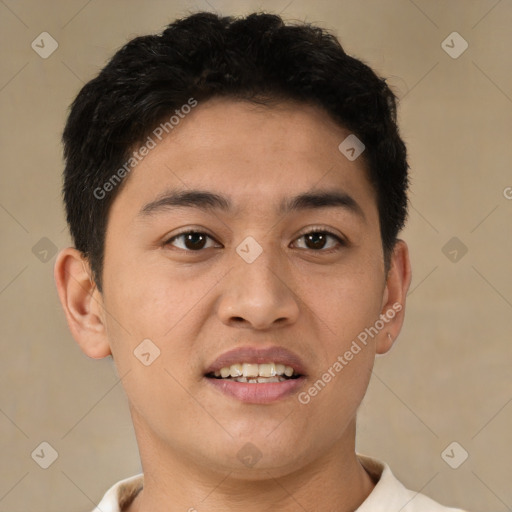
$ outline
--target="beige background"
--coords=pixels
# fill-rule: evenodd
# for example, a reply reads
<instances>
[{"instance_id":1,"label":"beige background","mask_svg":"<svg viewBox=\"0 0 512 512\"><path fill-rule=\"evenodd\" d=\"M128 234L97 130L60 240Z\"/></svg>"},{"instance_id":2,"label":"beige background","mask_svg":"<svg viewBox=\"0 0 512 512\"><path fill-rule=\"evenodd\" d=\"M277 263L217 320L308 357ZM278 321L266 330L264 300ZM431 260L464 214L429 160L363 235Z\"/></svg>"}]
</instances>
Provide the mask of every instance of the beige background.
<instances>
[{"instance_id":1,"label":"beige background","mask_svg":"<svg viewBox=\"0 0 512 512\"><path fill-rule=\"evenodd\" d=\"M0 289L2 356L0 363L0 512L85 512L91 510L111 484L141 470L124 392L110 360L95 361L83 355L69 333L56 294L52 272L55 257L46 238L58 248L69 245L60 194L62 165L60 137L68 107L83 83L94 77L116 49L136 35L157 32L176 17L197 10L216 10L226 15L261 10L280 12L287 18L316 22L336 32L345 48L388 78L401 99L400 118L403 136L409 147L412 181L410 221L403 235L411 247L414 276L408 301L406 325L395 349L377 361L374 378L360 412L358 451L384 459L405 484L440 501L474 511L503 511L512 509L512 387L510 383L512 315L511 227L512 209L512 113L512 3L508 0L467 0L315 1L298 0L252 1L69 1L1 0L0 5L1 58L0 89L1 178L0 197L1 248ZM455 440L470 454L458 470L447 466L440 453ZM45 471L35 463L30 454L45 440L58 452L58 459ZM458 31L470 46L457 60L450 57L440 45L451 32ZM42 59L31 47L31 42L45 30L60 44L50 58ZM469 250L462 258L460 248L455 263L444 246L454 236ZM49 250L47 263L39 260L44 249ZM452 458L461 457L459 447Z\"/></svg>"}]
</instances>

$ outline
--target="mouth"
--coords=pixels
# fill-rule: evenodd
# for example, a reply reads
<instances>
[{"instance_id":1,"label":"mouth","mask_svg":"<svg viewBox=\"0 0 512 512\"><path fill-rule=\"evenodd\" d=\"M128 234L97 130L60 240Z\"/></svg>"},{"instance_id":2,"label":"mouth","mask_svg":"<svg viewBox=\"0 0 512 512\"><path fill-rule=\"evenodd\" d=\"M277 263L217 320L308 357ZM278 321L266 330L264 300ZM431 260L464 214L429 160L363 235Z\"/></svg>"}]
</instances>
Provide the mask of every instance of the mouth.
<instances>
[{"instance_id":1,"label":"mouth","mask_svg":"<svg viewBox=\"0 0 512 512\"><path fill-rule=\"evenodd\" d=\"M205 374L206 381L215 389L231 399L248 404L269 404L286 398L298 392L303 385L306 379L305 375L299 373L292 367L279 363L270 362L266 363L236 363Z\"/></svg>"},{"instance_id":2,"label":"mouth","mask_svg":"<svg viewBox=\"0 0 512 512\"><path fill-rule=\"evenodd\" d=\"M289 397L300 390L306 380L306 368L300 357L285 347L273 346L262 347L240 346L219 356L204 372L205 381L214 389L230 399L252 404L266 404Z\"/></svg>"},{"instance_id":3,"label":"mouth","mask_svg":"<svg viewBox=\"0 0 512 512\"><path fill-rule=\"evenodd\" d=\"M213 379L224 380L233 382L255 384L275 383L284 382L290 380L298 379L303 376L292 367L280 363L270 362L261 364L253 363L236 363L229 366L225 366L218 370L207 373L205 377Z\"/></svg>"}]
</instances>

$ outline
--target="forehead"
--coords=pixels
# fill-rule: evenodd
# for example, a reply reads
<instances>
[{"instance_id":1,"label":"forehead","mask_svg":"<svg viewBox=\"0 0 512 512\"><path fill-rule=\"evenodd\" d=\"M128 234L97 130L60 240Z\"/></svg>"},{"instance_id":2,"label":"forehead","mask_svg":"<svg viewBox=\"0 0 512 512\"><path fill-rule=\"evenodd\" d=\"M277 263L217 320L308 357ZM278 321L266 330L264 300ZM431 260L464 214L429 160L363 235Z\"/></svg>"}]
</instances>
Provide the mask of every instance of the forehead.
<instances>
[{"instance_id":1,"label":"forehead","mask_svg":"<svg viewBox=\"0 0 512 512\"><path fill-rule=\"evenodd\" d=\"M319 107L295 102L285 102L270 106L261 105L221 98L216 98L199 104L189 113L181 118L178 125L156 144L130 174L112 207L114 211L120 204L129 209L143 209L172 190L200 189L228 197L232 213L240 214L250 208L263 214L263 204L274 203L275 209L281 211L286 198L317 190L336 189L351 196L358 196L357 202L375 203L374 191L369 182L363 157L350 161L339 149L340 143L350 135L349 131L335 123L327 113Z\"/></svg>"}]
</instances>

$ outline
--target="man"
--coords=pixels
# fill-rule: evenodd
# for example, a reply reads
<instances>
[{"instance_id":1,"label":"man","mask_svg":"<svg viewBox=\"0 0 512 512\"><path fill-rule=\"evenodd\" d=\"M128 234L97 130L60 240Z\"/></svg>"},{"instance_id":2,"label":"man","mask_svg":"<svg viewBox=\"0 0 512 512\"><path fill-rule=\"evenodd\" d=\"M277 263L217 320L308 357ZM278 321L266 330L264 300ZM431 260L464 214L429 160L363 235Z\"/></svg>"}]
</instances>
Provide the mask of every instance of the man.
<instances>
[{"instance_id":1,"label":"man","mask_svg":"<svg viewBox=\"0 0 512 512\"><path fill-rule=\"evenodd\" d=\"M97 77L84 86L73 104L63 136L66 162L64 190L68 221L75 246L61 251L54 268L58 291L73 336L89 358L113 357L129 402L144 473L114 484L99 504L96 511L259 511L271 508L286 511L388 512L453 511L401 486L385 463L355 453L356 413L368 386L375 355L387 353L400 333L411 275L407 245L397 237L407 215L407 154L396 125L395 97L382 79L363 63L346 55L336 38L316 26L286 24L277 16L257 13L241 19L198 13L170 24L161 35L135 38L119 51Z\"/></svg>"}]
</instances>

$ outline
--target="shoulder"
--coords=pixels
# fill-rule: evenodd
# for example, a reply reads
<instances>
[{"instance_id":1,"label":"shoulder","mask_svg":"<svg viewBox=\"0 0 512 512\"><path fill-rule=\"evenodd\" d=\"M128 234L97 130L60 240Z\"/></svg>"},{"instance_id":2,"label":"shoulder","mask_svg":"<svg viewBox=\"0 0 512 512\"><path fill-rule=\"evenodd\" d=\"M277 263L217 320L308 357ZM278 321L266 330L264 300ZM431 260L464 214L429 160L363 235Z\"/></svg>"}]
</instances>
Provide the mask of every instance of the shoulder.
<instances>
[{"instance_id":1,"label":"shoulder","mask_svg":"<svg viewBox=\"0 0 512 512\"><path fill-rule=\"evenodd\" d=\"M399 510L402 512L466 512L460 509L447 507L440 504L428 497L420 493L408 489L395 477L387 464L379 460L364 455L358 454L358 459L365 469L377 483L372 492L358 509L356 512L389 512L389 510Z\"/></svg>"},{"instance_id":2,"label":"shoulder","mask_svg":"<svg viewBox=\"0 0 512 512\"><path fill-rule=\"evenodd\" d=\"M98 505L92 512L120 512L128 505L129 505L136 495L142 489L144 480L143 473L135 475L119 481L109 488Z\"/></svg>"},{"instance_id":3,"label":"shoulder","mask_svg":"<svg viewBox=\"0 0 512 512\"><path fill-rule=\"evenodd\" d=\"M400 512L468 512L460 509L443 506L423 494L408 489L395 477L387 464L377 459L358 454L359 461L376 482L374 489L356 512L388 512L392 510L400 510ZM131 502L143 486L143 474L141 473L119 481L107 490L98 506L91 512L121 512L125 506Z\"/></svg>"}]
</instances>

